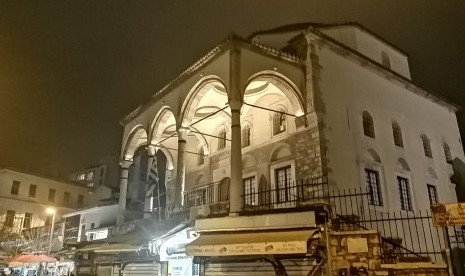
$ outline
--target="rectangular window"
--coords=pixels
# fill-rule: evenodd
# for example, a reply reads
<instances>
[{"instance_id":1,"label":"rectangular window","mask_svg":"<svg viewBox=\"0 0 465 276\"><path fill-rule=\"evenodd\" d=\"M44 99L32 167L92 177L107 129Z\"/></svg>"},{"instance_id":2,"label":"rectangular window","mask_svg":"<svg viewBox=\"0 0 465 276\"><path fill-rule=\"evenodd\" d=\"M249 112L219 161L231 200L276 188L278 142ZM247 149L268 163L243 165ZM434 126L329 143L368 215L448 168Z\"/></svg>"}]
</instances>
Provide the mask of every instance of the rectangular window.
<instances>
[{"instance_id":1,"label":"rectangular window","mask_svg":"<svg viewBox=\"0 0 465 276\"><path fill-rule=\"evenodd\" d=\"M78 174L77 176L77 180L80 181L86 180L85 179L85 174L81 173L83 174Z\"/></svg>"},{"instance_id":2,"label":"rectangular window","mask_svg":"<svg viewBox=\"0 0 465 276\"><path fill-rule=\"evenodd\" d=\"M94 174L94 172L89 172L88 174L87 172L86 180L91 181L89 180L93 180Z\"/></svg>"},{"instance_id":3,"label":"rectangular window","mask_svg":"<svg viewBox=\"0 0 465 276\"><path fill-rule=\"evenodd\" d=\"M397 176L399 191L400 196L401 210L411 211L413 210L411 197L408 179L398 176Z\"/></svg>"},{"instance_id":4,"label":"rectangular window","mask_svg":"<svg viewBox=\"0 0 465 276\"><path fill-rule=\"evenodd\" d=\"M13 227L14 223L15 215L15 211L13 210L7 210L7 212L5 220L5 226L12 227Z\"/></svg>"},{"instance_id":5,"label":"rectangular window","mask_svg":"<svg viewBox=\"0 0 465 276\"><path fill-rule=\"evenodd\" d=\"M290 193L290 188L292 180L291 171L291 167L289 164L288 166L282 167L275 170L275 174L276 194L276 202L279 203L288 202L291 200Z\"/></svg>"},{"instance_id":6,"label":"rectangular window","mask_svg":"<svg viewBox=\"0 0 465 276\"><path fill-rule=\"evenodd\" d=\"M429 199L431 205L435 205L439 203L437 189L437 187L433 185L429 184L427 184L427 187Z\"/></svg>"},{"instance_id":7,"label":"rectangular window","mask_svg":"<svg viewBox=\"0 0 465 276\"><path fill-rule=\"evenodd\" d=\"M248 177L243 180L244 187L245 201L244 203L247 205L256 205L257 203L256 199L258 194L256 188L256 184L255 177Z\"/></svg>"},{"instance_id":8,"label":"rectangular window","mask_svg":"<svg viewBox=\"0 0 465 276\"><path fill-rule=\"evenodd\" d=\"M70 199L70 193L68 192L64 192L63 202L65 203L69 203Z\"/></svg>"},{"instance_id":9,"label":"rectangular window","mask_svg":"<svg viewBox=\"0 0 465 276\"><path fill-rule=\"evenodd\" d=\"M37 185L31 184L30 183L29 192L29 197L35 198L36 197Z\"/></svg>"},{"instance_id":10,"label":"rectangular window","mask_svg":"<svg viewBox=\"0 0 465 276\"><path fill-rule=\"evenodd\" d=\"M23 224L23 228L26 229L30 228L32 223L32 218L33 214L31 213L25 213Z\"/></svg>"},{"instance_id":11,"label":"rectangular window","mask_svg":"<svg viewBox=\"0 0 465 276\"><path fill-rule=\"evenodd\" d=\"M49 189L48 201L52 201L51 202L55 201L55 197L56 191L55 189Z\"/></svg>"},{"instance_id":12,"label":"rectangular window","mask_svg":"<svg viewBox=\"0 0 465 276\"><path fill-rule=\"evenodd\" d=\"M15 179L12 184L11 193L13 195L18 195L19 193L20 182L19 181L15 181Z\"/></svg>"},{"instance_id":13,"label":"rectangular window","mask_svg":"<svg viewBox=\"0 0 465 276\"><path fill-rule=\"evenodd\" d=\"M84 202L84 196L82 195L78 195L78 203L77 201L78 205L82 205Z\"/></svg>"},{"instance_id":14,"label":"rectangular window","mask_svg":"<svg viewBox=\"0 0 465 276\"><path fill-rule=\"evenodd\" d=\"M369 193L369 203L370 205L379 206L383 206L383 203L381 190L379 178L379 172L375 170L365 169L365 178Z\"/></svg>"}]
</instances>

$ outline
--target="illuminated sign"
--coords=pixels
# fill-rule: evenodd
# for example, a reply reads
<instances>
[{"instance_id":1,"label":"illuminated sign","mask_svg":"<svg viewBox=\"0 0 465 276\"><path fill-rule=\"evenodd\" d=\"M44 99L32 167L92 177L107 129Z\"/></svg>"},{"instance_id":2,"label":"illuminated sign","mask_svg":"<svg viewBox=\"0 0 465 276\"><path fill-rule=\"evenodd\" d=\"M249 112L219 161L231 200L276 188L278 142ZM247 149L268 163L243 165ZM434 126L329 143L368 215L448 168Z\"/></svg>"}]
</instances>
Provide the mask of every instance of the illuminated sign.
<instances>
[{"instance_id":1,"label":"illuminated sign","mask_svg":"<svg viewBox=\"0 0 465 276\"><path fill-rule=\"evenodd\" d=\"M190 229L184 229L170 237L166 241L161 244L159 251L160 261L164 261L184 259L190 258L186 254L186 245L196 239L193 234L193 231Z\"/></svg>"},{"instance_id":2,"label":"illuminated sign","mask_svg":"<svg viewBox=\"0 0 465 276\"><path fill-rule=\"evenodd\" d=\"M277 242L255 243L232 244L216 245L189 245L187 250L187 254L193 256L223 256L246 255L269 254L290 254L307 253L307 241L295 241L293 242Z\"/></svg>"}]
</instances>

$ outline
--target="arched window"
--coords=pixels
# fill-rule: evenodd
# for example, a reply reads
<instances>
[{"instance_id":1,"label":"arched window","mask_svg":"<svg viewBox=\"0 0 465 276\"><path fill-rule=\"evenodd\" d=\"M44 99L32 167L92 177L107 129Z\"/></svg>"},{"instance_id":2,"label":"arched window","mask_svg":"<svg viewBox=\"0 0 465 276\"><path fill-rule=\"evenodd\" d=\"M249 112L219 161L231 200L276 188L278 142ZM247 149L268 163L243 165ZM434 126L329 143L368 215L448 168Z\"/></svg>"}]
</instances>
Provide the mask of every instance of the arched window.
<instances>
[{"instance_id":1,"label":"arched window","mask_svg":"<svg viewBox=\"0 0 465 276\"><path fill-rule=\"evenodd\" d=\"M223 125L218 132L218 150L223 149L226 147L226 129Z\"/></svg>"},{"instance_id":2,"label":"arched window","mask_svg":"<svg viewBox=\"0 0 465 276\"><path fill-rule=\"evenodd\" d=\"M247 123L243 125L242 130L242 148L250 146L251 142L251 129L250 124Z\"/></svg>"},{"instance_id":3,"label":"arched window","mask_svg":"<svg viewBox=\"0 0 465 276\"><path fill-rule=\"evenodd\" d=\"M430 142L428 138L425 134L422 134L421 137L422 142L425 156L428 157L432 158L432 154Z\"/></svg>"},{"instance_id":4,"label":"arched window","mask_svg":"<svg viewBox=\"0 0 465 276\"><path fill-rule=\"evenodd\" d=\"M204 164L204 150L203 146L200 146L197 153L198 153L197 165L201 165Z\"/></svg>"},{"instance_id":5,"label":"arched window","mask_svg":"<svg viewBox=\"0 0 465 276\"><path fill-rule=\"evenodd\" d=\"M399 125L395 120L392 124L393 136L394 140L394 144L399 147L403 147L403 139L401 129Z\"/></svg>"},{"instance_id":6,"label":"arched window","mask_svg":"<svg viewBox=\"0 0 465 276\"><path fill-rule=\"evenodd\" d=\"M381 53L381 61L383 66L389 69L391 69L391 66L390 59L387 53L383 51Z\"/></svg>"},{"instance_id":7,"label":"arched window","mask_svg":"<svg viewBox=\"0 0 465 276\"><path fill-rule=\"evenodd\" d=\"M273 135L276 135L282 133L286 131L286 119L285 110L283 107L279 107L278 112L275 112L273 115Z\"/></svg>"},{"instance_id":8,"label":"arched window","mask_svg":"<svg viewBox=\"0 0 465 276\"><path fill-rule=\"evenodd\" d=\"M452 156L450 148L448 144L446 143L445 142L443 146L444 150L444 151L446 162L451 163L452 161Z\"/></svg>"},{"instance_id":9,"label":"arched window","mask_svg":"<svg viewBox=\"0 0 465 276\"><path fill-rule=\"evenodd\" d=\"M362 116L362 120L363 124L364 135L372 138L376 138L375 137L374 125L372 117L369 112L365 111L364 111Z\"/></svg>"}]
</instances>

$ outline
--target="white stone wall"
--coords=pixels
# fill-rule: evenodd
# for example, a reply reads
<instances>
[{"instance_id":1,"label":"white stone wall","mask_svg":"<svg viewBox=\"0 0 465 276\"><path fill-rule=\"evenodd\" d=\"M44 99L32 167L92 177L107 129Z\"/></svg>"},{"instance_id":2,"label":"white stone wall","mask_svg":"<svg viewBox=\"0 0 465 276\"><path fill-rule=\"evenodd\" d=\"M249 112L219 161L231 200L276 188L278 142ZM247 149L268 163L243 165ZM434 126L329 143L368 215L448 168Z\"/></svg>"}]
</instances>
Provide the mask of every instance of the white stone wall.
<instances>
[{"instance_id":1,"label":"white stone wall","mask_svg":"<svg viewBox=\"0 0 465 276\"><path fill-rule=\"evenodd\" d=\"M394 79L389 77L380 70L369 65L364 66L351 56L342 56L324 45L318 52L320 69L319 76L319 90L324 102L323 129L326 140L328 165L330 172L330 180L339 188L356 187L364 184L364 166L373 166L379 169L384 198L388 209L398 211L400 207L396 175L401 175L409 177L413 198L414 210L429 209L429 201L426 187L426 183L437 185L440 202L456 202L455 187L450 182L451 170L450 165L446 163L443 147L444 141L451 147L452 157L464 158L456 117L451 108L443 104L439 104L426 96L415 93ZM376 139L363 135L362 114L366 109L373 116ZM394 145L392 127L393 119L398 122L402 130L404 149ZM433 158L425 157L420 136L424 132L430 139ZM410 172L400 169L396 162L400 158L405 159L410 167ZM382 163L369 161L368 149L376 151ZM431 168L436 173L437 179L430 177Z\"/></svg>"}]
</instances>

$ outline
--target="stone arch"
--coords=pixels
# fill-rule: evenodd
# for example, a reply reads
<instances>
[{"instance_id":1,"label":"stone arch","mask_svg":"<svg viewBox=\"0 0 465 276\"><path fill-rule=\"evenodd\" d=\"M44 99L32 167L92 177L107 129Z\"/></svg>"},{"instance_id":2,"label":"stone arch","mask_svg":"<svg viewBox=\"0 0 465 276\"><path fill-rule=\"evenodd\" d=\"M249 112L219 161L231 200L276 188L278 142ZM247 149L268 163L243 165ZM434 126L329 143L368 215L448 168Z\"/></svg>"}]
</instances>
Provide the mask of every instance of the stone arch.
<instances>
[{"instance_id":1,"label":"stone arch","mask_svg":"<svg viewBox=\"0 0 465 276\"><path fill-rule=\"evenodd\" d=\"M187 127L191 124L191 120L194 116L199 103L202 98L208 91L208 90L217 86L221 87L221 89L215 89L220 92L226 91L225 85L223 81L217 76L213 75L209 75L204 77L197 82L191 89L184 100L181 109L181 116L180 123L182 127ZM227 100L227 93L225 93L225 97Z\"/></svg>"},{"instance_id":2,"label":"stone arch","mask_svg":"<svg viewBox=\"0 0 465 276\"><path fill-rule=\"evenodd\" d=\"M146 146L147 144L147 133L145 128L141 125L136 125L130 132L127 139L123 152L123 158L127 160L131 160L133 157L136 150L141 146Z\"/></svg>"},{"instance_id":3,"label":"stone arch","mask_svg":"<svg viewBox=\"0 0 465 276\"><path fill-rule=\"evenodd\" d=\"M195 131L193 134L199 141L202 148L203 148L205 156L206 154L207 156L210 152L210 147L207 140L203 134L200 134L200 131L196 128L192 126L190 128Z\"/></svg>"},{"instance_id":4,"label":"stone arch","mask_svg":"<svg viewBox=\"0 0 465 276\"><path fill-rule=\"evenodd\" d=\"M266 81L274 85L283 92L291 104L295 113L295 116L302 116L305 112L305 102L303 98L302 93L296 85L292 81L282 74L275 71L270 71L268 70L259 72L253 75L249 78L243 91L247 91L247 87L254 81Z\"/></svg>"},{"instance_id":5,"label":"stone arch","mask_svg":"<svg viewBox=\"0 0 465 276\"><path fill-rule=\"evenodd\" d=\"M400 158L397 160L396 167L399 170L410 171L410 168L407 162L404 158Z\"/></svg>"},{"instance_id":6,"label":"stone arch","mask_svg":"<svg viewBox=\"0 0 465 276\"><path fill-rule=\"evenodd\" d=\"M173 119L174 119L174 131L176 131L176 116L175 116L173 111L172 110L169 106L163 106L160 110L156 115L150 127L150 134L149 138L152 144L156 144L157 143L162 139L161 137L163 133L170 125L168 125L169 121Z\"/></svg>"},{"instance_id":7,"label":"stone arch","mask_svg":"<svg viewBox=\"0 0 465 276\"><path fill-rule=\"evenodd\" d=\"M368 149L365 155L365 160L378 163L381 163L381 159L379 155L374 149L370 148L371 149Z\"/></svg>"},{"instance_id":8,"label":"stone arch","mask_svg":"<svg viewBox=\"0 0 465 276\"><path fill-rule=\"evenodd\" d=\"M273 162L286 159L292 156L292 154L291 149L289 145L285 143L280 143L270 152L272 152L270 156L270 162Z\"/></svg>"}]
</instances>

